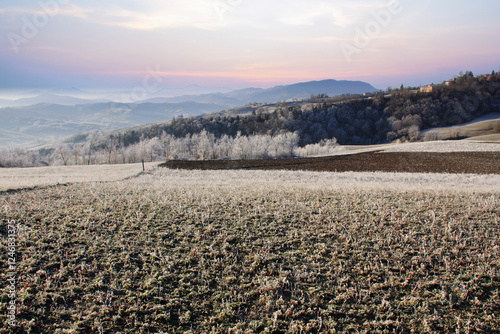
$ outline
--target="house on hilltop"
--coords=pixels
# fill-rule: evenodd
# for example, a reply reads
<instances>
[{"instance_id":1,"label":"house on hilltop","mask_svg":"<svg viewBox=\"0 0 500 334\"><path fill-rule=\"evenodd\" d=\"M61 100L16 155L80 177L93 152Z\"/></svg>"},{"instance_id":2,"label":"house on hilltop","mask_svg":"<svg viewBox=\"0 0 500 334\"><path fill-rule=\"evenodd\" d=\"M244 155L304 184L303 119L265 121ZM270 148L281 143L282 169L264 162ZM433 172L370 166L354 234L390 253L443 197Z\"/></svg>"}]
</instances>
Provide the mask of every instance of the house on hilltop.
<instances>
[{"instance_id":1,"label":"house on hilltop","mask_svg":"<svg viewBox=\"0 0 500 334\"><path fill-rule=\"evenodd\" d=\"M431 93L433 90L433 85L428 85L423 87L422 88L421 86L419 91L422 93Z\"/></svg>"}]
</instances>

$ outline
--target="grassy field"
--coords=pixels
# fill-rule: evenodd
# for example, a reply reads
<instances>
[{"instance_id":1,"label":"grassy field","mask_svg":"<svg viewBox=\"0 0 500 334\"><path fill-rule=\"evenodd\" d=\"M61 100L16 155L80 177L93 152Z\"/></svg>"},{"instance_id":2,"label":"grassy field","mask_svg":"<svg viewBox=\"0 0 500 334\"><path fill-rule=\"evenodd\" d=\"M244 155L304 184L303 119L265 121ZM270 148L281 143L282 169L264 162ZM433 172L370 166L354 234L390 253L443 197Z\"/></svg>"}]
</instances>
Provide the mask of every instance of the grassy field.
<instances>
[{"instance_id":1,"label":"grassy field","mask_svg":"<svg viewBox=\"0 0 500 334\"><path fill-rule=\"evenodd\" d=\"M126 164L122 165L61 166L53 167L23 168L0 168L0 191L5 191L11 189L17 189L39 187L61 184L85 182L107 182L118 181L128 177L132 177L142 172L142 164ZM148 170L159 164L156 163L146 163L145 166Z\"/></svg>"},{"instance_id":2,"label":"grassy field","mask_svg":"<svg viewBox=\"0 0 500 334\"><path fill-rule=\"evenodd\" d=\"M454 153L479 152L500 153L500 143L472 141L472 138L468 140L438 141L426 142L405 143L396 145L391 145L384 148L383 152L404 153L410 153L414 152L427 153Z\"/></svg>"},{"instance_id":3,"label":"grassy field","mask_svg":"<svg viewBox=\"0 0 500 334\"><path fill-rule=\"evenodd\" d=\"M290 171L185 171L154 169L139 176L112 182L87 182L0 193L2 254L8 254L6 240L10 223L20 228L15 235L17 327L8 325L8 263L2 255L0 263L2 333L324 333L345 332L378 333L497 332L500 327L500 230L500 175L403 174L391 173L321 173Z\"/></svg>"}]
</instances>

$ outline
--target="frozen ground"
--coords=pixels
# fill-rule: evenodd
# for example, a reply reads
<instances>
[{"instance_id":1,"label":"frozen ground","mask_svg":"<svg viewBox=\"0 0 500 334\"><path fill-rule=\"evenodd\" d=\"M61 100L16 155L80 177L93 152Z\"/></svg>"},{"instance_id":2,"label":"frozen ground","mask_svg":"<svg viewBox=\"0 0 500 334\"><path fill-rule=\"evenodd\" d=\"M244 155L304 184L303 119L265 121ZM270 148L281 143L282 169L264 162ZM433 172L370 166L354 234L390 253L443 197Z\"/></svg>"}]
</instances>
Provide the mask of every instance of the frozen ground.
<instances>
[{"instance_id":1,"label":"frozen ground","mask_svg":"<svg viewBox=\"0 0 500 334\"><path fill-rule=\"evenodd\" d=\"M347 191L372 190L412 192L419 191L466 193L478 192L485 193L500 193L500 175L452 174L404 173L362 172L348 172L342 173L295 171L260 171L254 170L204 171L171 170L162 168L137 178L137 183L148 183L156 187L182 188L191 185L195 191L203 188L216 190L242 188L249 192L265 192L267 188L276 191L283 186L301 191L306 190L334 191L339 190Z\"/></svg>"},{"instance_id":2,"label":"frozen ground","mask_svg":"<svg viewBox=\"0 0 500 334\"><path fill-rule=\"evenodd\" d=\"M486 135L498 134L498 130L500 126L500 113L492 113L479 118L464 124L453 126L428 129L421 132L421 138L431 138L446 139L460 137L466 137L475 140L479 137L482 137Z\"/></svg>"},{"instance_id":3,"label":"frozen ground","mask_svg":"<svg viewBox=\"0 0 500 334\"><path fill-rule=\"evenodd\" d=\"M439 153L462 152L500 152L500 143L487 143L461 140L459 141L436 141L426 142L410 143L388 146L382 149L386 152L416 152Z\"/></svg>"},{"instance_id":4,"label":"frozen ground","mask_svg":"<svg viewBox=\"0 0 500 334\"><path fill-rule=\"evenodd\" d=\"M481 137L475 137L463 140L456 140L420 142L413 143L393 144L372 145L364 146L341 146L332 153L317 156L317 157L347 155L372 152L376 151L395 152L406 152L441 153L464 152L500 152L500 142L493 142L497 141L498 133Z\"/></svg>"},{"instance_id":5,"label":"frozen ground","mask_svg":"<svg viewBox=\"0 0 500 334\"><path fill-rule=\"evenodd\" d=\"M329 173L290 171L181 171L157 168L158 163L147 163L147 170L151 172L139 178L143 182L149 182L153 186L159 184L170 187L188 183L198 186L235 187L242 186L249 188L262 187L287 183L297 187L330 190L335 188L352 189L382 189L408 191L430 191L435 190L469 192L500 192L500 175L450 174L364 172ZM142 172L141 164L124 165L78 166L4 169L0 169L0 191L70 183L101 182L108 182L119 181L136 176ZM337 152L341 154L349 154L367 152L375 149L391 152L500 152L500 144L492 143L483 143L468 141L437 141L429 142L404 144L373 148L363 147L358 151L347 150Z\"/></svg>"},{"instance_id":6,"label":"frozen ground","mask_svg":"<svg viewBox=\"0 0 500 334\"><path fill-rule=\"evenodd\" d=\"M156 168L154 164L149 164L147 173L135 178L136 182L143 186L148 184L153 188L185 188L189 186L195 191L202 188L213 189L214 193L222 189L244 189L249 192L271 189L278 189L282 186L299 190L379 190L402 191L420 191L500 193L500 175L449 174L409 173L356 172L333 173L329 172L240 170L206 171L171 170L164 168ZM0 170L0 191L70 183L107 182L122 183L119 181L138 175L141 170L140 165L122 165L118 166L90 166Z\"/></svg>"},{"instance_id":7,"label":"frozen ground","mask_svg":"<svg viewBox=\"0 0 500 334\"><path fill-rule=\"evenodd\" d=\"M498 260L500 256L499 223L500 175L357 172L342 173L270 170L179 170L156 168L153 163L144 174L140 165L75 167L0 170L0 187L5 188L75 182L71 184L0 193L1 230L5 236L17 222L18 233L16 237L17 333L278 333L386 333L391 332L414 333L492 333L500 327ZM0 281L6 282L10 277L5 259L0 265ZM10 333L5 316L0 316L0 334ZM0 243L0 253L10 254L6 243ZM460 159L472 154L458 154Z\"/></svg>"},{"instance_id":8,"label":"frozen ground","mask_svg":"<svg viewBox=\"0 0 500 334\"><path fill-rule=\"evenodd\" d=\"M10 189L31 188L31 187L80 182L103 182L116 181L135 176L142 171L142 164L130 164L126 165L110 165L88 166L66 166L50 167L28 168L0 168L0 191L4 191ZM157 163L147 163L145 168L150 169L157 165Z\"/></svg>"},{"instance_id":9,"label":"frozen ground","mask_svg":"<svg viewBox=\"0 0 500 334\"><path fill-rule=\"evenodd\" d=\"M4 236L16 222L19 231L15 240L17 293L16 333L432 333L492 333L500 327L498 261L500 257L499 216L499 176L373 173L330 173L235 170L199 171L171 170L162 168L117 182L88 182L0 194L1 229ZM10 277L5 259L0 265L0 281L6 282ZM0 334L10 333L5 316L0 316ZM6 243L0 243L0 253L10 254Z\"/></svg>"}]
</instances>

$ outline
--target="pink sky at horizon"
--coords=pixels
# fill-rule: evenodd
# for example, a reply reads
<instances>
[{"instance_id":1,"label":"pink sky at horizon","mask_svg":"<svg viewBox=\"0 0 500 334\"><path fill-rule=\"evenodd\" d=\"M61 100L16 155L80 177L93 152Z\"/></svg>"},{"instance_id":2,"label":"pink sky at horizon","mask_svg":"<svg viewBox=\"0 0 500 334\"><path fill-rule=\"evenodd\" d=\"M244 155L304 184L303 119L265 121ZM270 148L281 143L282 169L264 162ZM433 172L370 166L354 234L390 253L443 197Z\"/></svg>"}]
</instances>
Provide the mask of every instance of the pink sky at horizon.
<instances>
[{"instance_id":1,"label":"pink sky at horizon","mask_svg":"<svg viewBox=\"0 0 500 334\"><path fill-rule=\"evenodd\" d=\"M441 82L467 70L480 74L500 70L500 23L496 15L500 10L500 2L489 0L474 3L463 0L454 1L366 0L337 1L313 0L268 1L258 0L190 0L185 2L145 0L140 2L111 0L104 3L93 0L47 0L39 2L6 0L0 6L0 90L70 87L86 89L127 89L141 84L150 67L158 71L162 78L162 87L183 87L190 84L237 89L248 87L271 87L276 85L324 79L365 81L380 89L403 84L410 86ZM43 7L41 3L58 3L55 7ZM30 24L35 27L36 32L28 29Z\"/></svg>"}]
</instances>

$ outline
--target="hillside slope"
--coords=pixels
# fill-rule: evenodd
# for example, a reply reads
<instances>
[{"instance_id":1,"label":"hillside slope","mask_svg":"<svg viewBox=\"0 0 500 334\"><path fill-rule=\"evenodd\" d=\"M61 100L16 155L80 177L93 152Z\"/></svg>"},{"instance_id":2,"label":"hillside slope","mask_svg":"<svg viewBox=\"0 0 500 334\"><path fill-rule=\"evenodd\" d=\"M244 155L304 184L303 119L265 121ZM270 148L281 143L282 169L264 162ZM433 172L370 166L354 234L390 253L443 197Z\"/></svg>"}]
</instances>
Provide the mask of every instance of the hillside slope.
<instances>
[{"instance_id":1,"label":"hillside slope","mask_svg":"<svg viewBox=\"0 0 500 334\"><path fill-rule=\"evenodd\" d=\"M465 124L454 126L429 129L422 132L420 136L423 139L433 139L442 140L462 138L469 138L479 140L483 140L496 141L500 140L500 136L498 135L500 132L500 113L493 113L483 116Z\"/></svg>"}]
</instances>

